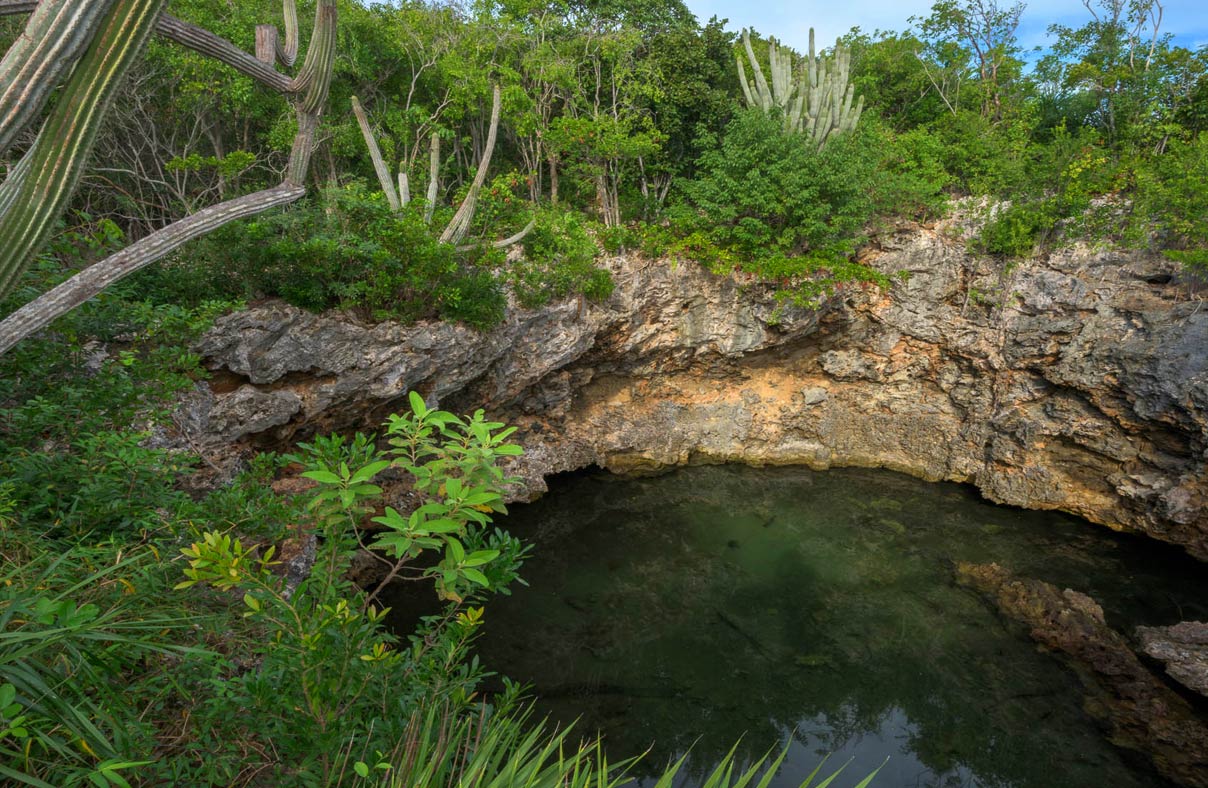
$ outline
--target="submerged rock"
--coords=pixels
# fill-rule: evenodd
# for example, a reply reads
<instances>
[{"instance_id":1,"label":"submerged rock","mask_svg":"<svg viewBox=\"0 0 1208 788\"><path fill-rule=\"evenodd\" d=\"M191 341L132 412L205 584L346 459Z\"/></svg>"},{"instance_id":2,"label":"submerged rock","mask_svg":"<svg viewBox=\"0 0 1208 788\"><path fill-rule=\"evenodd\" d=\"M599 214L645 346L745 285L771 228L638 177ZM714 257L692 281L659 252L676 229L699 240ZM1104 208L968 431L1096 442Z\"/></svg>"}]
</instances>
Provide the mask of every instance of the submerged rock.
<instances>
[{"instance_id":1,"label":"submerged rock","mask_svg":"<svg viewBox=\"0 0 1208 788\"><path fill-rule=\"evenodd\" d=\"M1079 673L1087 692L1085 710L1110 726L1113 744L1146 753L1163 776L1181 785L1202 788L1208 785L1208 725L1183 698L1143 665L1122 635L1106 625L1102 609L1091 597L1069 589L1063 591L1048 583L1016 577L997 564L958 564L955 570L958 583L976 591L993 603L1004 617L1027 626L1033 639L1055 652Z\"/></svg>"},{"instance_id":2,"label":"submerged rock","mask_svg":"<svg viewBox=\"0 0 1208 788\"><path fill-rule=\"evenodd\" d=\"M1208 622L1184 622L1170 627L1139 627L1136 633L1145 654L1165 664L1167 673L1179 683L1208 698Z\"/></svg>"},{"instance_id":3,"label":"submerged rock","mask_svg":"<svg viewBox=\"0 0 1208 788\"><path fill-rule=\"evenodd\" d=\"M511 309L504 324L486 333L440 323L366 325L340 312L316 316L274 301L222 318L197 347L216 374L209 418L195 413L194 443L220 447L235 439L273 446L325 429L372 429L414 389L452 410L483 409L518 426L528 454L514 470L525 479L521 499L542 494L545 476L592 465L643 474L678 465L723 462L885 467L927 479L973 483L991 500L1029 508L1063 510L1115 529L1145 533L1208 560L1208 317L1172 280L1178 265L1153 254L1131 255L1074 247L1004 269L1001 262L972 255L952 234L961 226L955 221L931 229L915 228L881 240L867 261L896 281L890 290L850 288L814 311L785 308L772 287L740 273L721 277L691 263L617 256L606 261L618 286L608 302L584 306L572 299L535 310Z\"/></svg>"}]
</instances>

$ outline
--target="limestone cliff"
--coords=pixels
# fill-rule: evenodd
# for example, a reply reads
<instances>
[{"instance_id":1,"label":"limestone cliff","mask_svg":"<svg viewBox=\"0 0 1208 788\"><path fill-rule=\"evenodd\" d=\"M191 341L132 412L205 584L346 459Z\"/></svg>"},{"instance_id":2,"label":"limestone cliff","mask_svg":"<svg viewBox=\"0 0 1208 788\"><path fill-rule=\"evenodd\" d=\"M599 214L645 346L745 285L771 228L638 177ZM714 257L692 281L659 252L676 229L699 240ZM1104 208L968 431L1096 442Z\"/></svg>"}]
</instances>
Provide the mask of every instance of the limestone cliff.
<instances>
[{"instance_id":1,"label":"limestone cliff","mask_svg":"<svg viewBox=\"0 0 1208 788\"><path fill-rule=\"evenodd\" d=\"M274 302L222 318L198 346L216 376L184 409L181 421L194 444L217 446L235 441L277 444L317 429L372 427L413 388L456 411L480 407L518 426L528 453L520 469L529 496L541 493L546 475L596 464L619 471L646 471L679 464L714 462L881 466L924 477L973 483L991 500L1025 507L1064 510L1114 528L1143 532L1208 560L1205 459L1208 442L1208 310L1174 282L1178 267L1158 257L1074 247L1011 267L967 253L955 221L928 228L903 229L866 253L869 263L893 277L893 288L842 291L817 311L780 308L772 288L739 275L716 277L694 263L621 257L608 260L618 287L607 304L559 303L538 311L512 310L505 324L485 335L447 324L366 325L339 314L317 316Z\"/></svg>"}]
</instances>

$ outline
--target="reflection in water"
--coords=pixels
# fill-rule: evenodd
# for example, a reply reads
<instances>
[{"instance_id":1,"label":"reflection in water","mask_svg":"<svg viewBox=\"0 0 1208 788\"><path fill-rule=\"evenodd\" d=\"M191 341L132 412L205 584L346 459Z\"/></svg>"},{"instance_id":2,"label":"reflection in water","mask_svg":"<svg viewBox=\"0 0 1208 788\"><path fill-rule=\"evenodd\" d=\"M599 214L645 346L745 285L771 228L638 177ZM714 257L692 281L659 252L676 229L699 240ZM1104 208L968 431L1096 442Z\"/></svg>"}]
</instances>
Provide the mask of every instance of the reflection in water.
<instances>
[{"instance_id":1,"label":"reflection in water","mask_svg":"<svg viewBox=\"0 0 1208 788\"><path fill-rule=\"evenodd\" d=\"M1069 517L991 506L960 486L926 484L888 471L716 468L686 469L655 479L623 480L591 474L566 479L538 504L517 508L505 526L536 546L522 573L531 586L491 602L479 651L488 668L533 686L545 714L603 732L613 758L652 748L648 769L693 748L686 785L696 783L741 735L744 758L792 737L791 753L775 785L796 785L828 751L835 765L851 758L848 786L890 757L875 786L1162 786L1144 765L1111 746L1083 709L1076 676L998 620L985 604L950 580L953 561L997 562L1020 574L1087 592L1104 606L1110 623L1121 629L1208 616L1208 582L1197 564L1177 551L1118 536Z\"/></svg>"}]
</instances>

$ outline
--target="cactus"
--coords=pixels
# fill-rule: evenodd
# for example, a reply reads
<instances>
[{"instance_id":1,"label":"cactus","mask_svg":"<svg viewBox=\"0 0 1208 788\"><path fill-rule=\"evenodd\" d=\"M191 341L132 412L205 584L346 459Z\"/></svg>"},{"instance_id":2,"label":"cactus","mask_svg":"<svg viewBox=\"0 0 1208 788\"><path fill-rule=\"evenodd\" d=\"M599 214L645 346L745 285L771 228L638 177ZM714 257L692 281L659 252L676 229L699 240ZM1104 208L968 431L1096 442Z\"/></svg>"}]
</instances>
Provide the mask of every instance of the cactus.
<instances>
[{"instance_id":1,"label":"cactus","mask_svg":"<svg viewBox=\"0 0 1208 788\"><path fill-rule=\"evenodd\" d=\"M91 41L113 0L84 3L56 0L43 3L34 8L23 35L16 40L0 62L0 154L7 152L17 134L30 123L42 109L63 74L69 72Z\"/></svg>"},{"instance_id":2,"label":"cactus","mask_svg":"<svg viewBox=\"0 0 1208 788\"><path fill-rule=\"evenodd\" d=\"M107 107L126 72L140 52L167 0L116 0L92 30L89 43L31 149L26 153L21 171L0 185L0 203L9 207L0 219L0 295L9 294L27 267L34 252L41 247L65 207L87 163L88 156ZM36 23L43 8L36 9L28 24ZM76 31L60 30L60 35L71 36Z\"/></svg>"},{"instance_id":3,"label":"cactus","mask_svg":"<svg viewBox=\"0 0 1208 788\"><path fill-rule=\"evenodd\" d=\"M477 204L491 161L496 141L501 111L501 91L498 84L493 89L491 120L483 155L466 196L439 238L439 242L457 245L463 240L472 223ZM408 177L400 168L397 178L398 187L396 191L380 149L359 99L354 96L351 100L353 111L361 131L378 179L389 205L396 213L410 202L410 189ZM431 137L429 179L424 217L425 222L430 224L433 217L439 184L440 146L438 134L434 131ZM492 243L497 248L505 248L523 240L536 224L534 220L514 235ZM457 246L460 251L473 248Z\"/></svg>"},{"instance_id":4,"label":"cactus","mask_svg":"<svg viewBox=\"0 0 1208 788\"><path fill-rule=\"evenodd\" d=\"M743 30L742 41L754 78L749 81L741 54L736 57L741 87L748 106L768 112L779 110L782 114L786 130L807 136L819 149L835 136L851 132L855 128L863 109L863 96L853 106L854 86L849 84L850 68L850 54L837 40L832 58L816 56L814 31L811 27L809 34L809 55L795 66L791 53L782 52L774 39L769 40L769 64L772 80L769 84L751 44L749 31Z\"/></svg>"},{"instance_id":5,"label":"cactus","mask_svg":"<svg viewBox=\"0 0 1208 788\"><path fill-rule=\"evenodd\" d=\"M433 219L439 187L440 155L440 139L435 129L431 132L430 143L430 155L429 180L426 195L427 203L425 208L424 219L425 223L430 225Z\"/></svg>"},{"instance_id":6,"label":"cactus","mask_svg":"<svg viewBox=\"0 0 1208 788\"><path fill-rule=\"evenodd\" d=\"M405 181L405 176L400 167L399 178L399 188L397 192L390 176L389 169L383 157L375 136L371 130L367 116L357 96L353 95L351 99L352 108L363 137L366 143L375 172L391 210L398 212L403 206L398 192L404 191Z\"/></svg>"},{"instance_id":7,"label":"cactus","mask_svg":"<svg viewBox=\"0 0 1208 788\"><path fill-rule=\"evenodd\" d=\"M328 96L336 43L336 0L318 0L314 28L304 63L293 79L273 68L276 61L289 62L296 58L298 37L295 0L284 0L286 41L282 47L263 25L257 31L257 40L263 42L260 61L212 33L161 13L167 0L44 0L40 3L0 0L0 14L32 13L25 32L0 63L0 150L10 127L16 131L31 123L39 107L21 107L9 99L20 74L32 75L23 88L33 103L43 102L78 52L82 52L28 153L10 170L0 189L0 298L10 293L66 205L86 163L104 114L116 87L153 32L227 64L290 98L299 124L284 179L280 185L206 208L158 231L82 271L0 321L0 353L120 279L223 224L297 200L302 197L319 118ZM63 53L64 62L37 61L51 52ZM85 7L102 10L95 18L79 11Z\"/></svg>"},{"instance_id":8,"label":"cactus","mask_svg":"<svg viewBox=\"0 0 1208 788\"><path fill-rule=\"evenodd\" d=\"M477 201L488 171L496 142L501 110L501 87L497 84L493 86L492 110L487 140L474 179L468 192L439 239L441 243L457 244L462 240L470 228L477 205Z\"/></svg>"}]
</instances>

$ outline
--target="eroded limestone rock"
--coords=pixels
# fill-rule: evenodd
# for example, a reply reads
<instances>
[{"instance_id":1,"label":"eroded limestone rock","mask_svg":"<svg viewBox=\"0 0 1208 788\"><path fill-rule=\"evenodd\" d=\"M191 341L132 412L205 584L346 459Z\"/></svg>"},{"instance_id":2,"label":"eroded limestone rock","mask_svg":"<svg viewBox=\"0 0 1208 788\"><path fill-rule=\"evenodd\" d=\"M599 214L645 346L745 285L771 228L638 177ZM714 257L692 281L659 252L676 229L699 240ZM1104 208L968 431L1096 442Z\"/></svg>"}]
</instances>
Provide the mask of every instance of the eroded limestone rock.
<instances>
[{"instance_id":1,"label":"eroded limestone rock","mask_svg":"<svg viewBox=\"0 0 1208 788\"><path fill-rule=\"evenodd\" d=\"M1183 622L1177 625L1166 627L1139 627L1136 633L1144 653L1165 664L1167 673L1179 683L1208 698L1208 622Z\"/></svg>"},{"instance_id":2,"label":"eroded limestone rock","mask_svg":"<svg viewBox=\"0 0 1208 788\"><path fill-rule=\"evenodd\" d=\"M575 299L537 310L510 309L505 324L485 334L441 323L364 325L342 314L312 315L279 303L264 304L220 320L198 347L216 373L210 418L196 417L195 443L218 446L240 435L273 445L334 428L374 428L411 388L455 411L480 407L518 426L528 453L516 470L526 480L520 498L543 493L545 476L594 464L622 471L656 471L667 466L709 462L887 467L928 479L973 483L991 500L1025 507L1064 510L1116 529L1146 533L1208 560L1208 315L1172 280L1178 266L1159 257L1071 248L1012 268L969 254L950 223L885 237L868 261L896 281L890 290L851 288L815 311L784 310L771 288L742 275L716 276L691 263L613 257L609 263L618 287L607 303L582 307Z\"/></svg>"}]
</instances>

